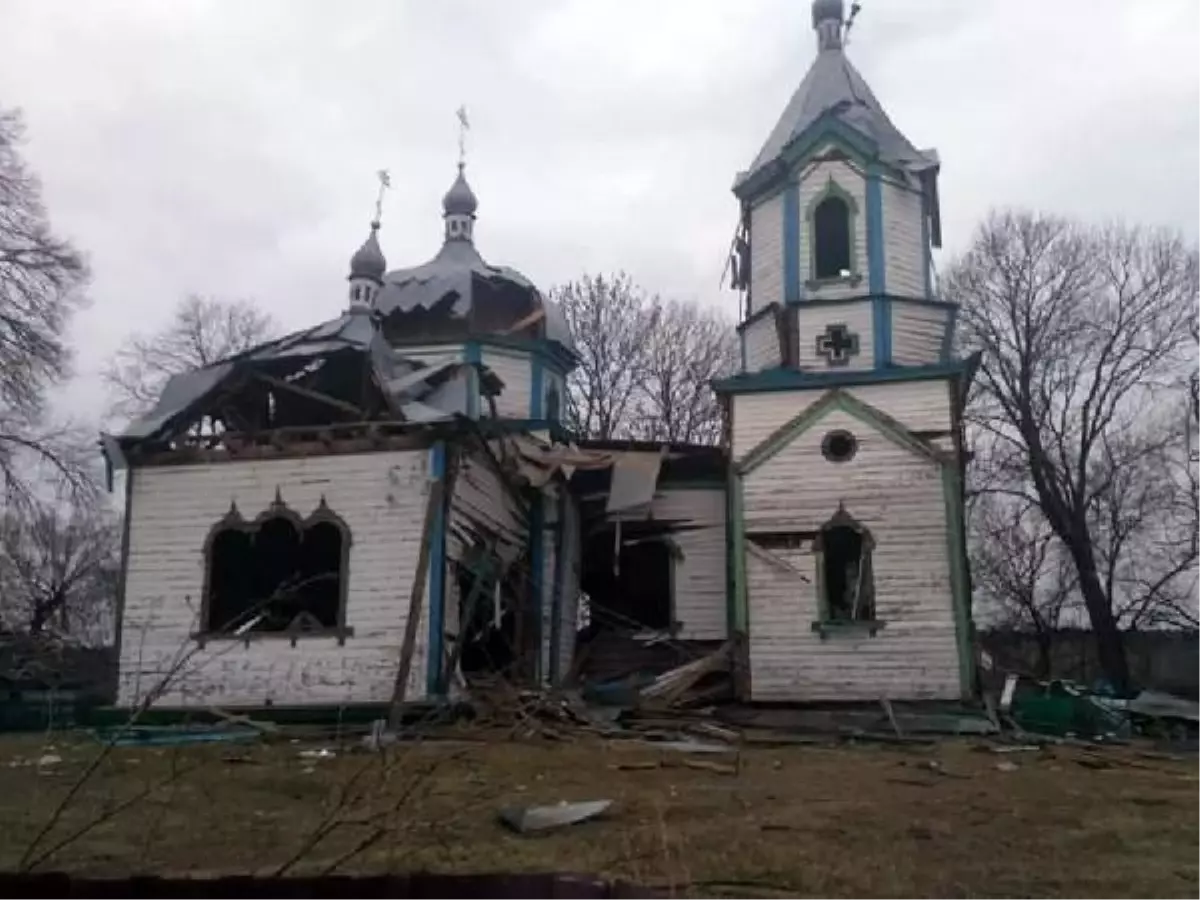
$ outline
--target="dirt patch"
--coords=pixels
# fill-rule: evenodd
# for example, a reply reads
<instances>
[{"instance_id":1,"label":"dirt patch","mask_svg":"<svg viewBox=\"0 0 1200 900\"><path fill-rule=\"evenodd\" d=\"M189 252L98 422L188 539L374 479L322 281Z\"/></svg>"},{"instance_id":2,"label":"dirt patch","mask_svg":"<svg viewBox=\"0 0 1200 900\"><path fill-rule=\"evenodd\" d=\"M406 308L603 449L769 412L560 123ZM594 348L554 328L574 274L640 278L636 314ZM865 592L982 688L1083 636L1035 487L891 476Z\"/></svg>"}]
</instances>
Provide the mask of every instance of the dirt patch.
<instances>
[{"instance_id":1,"label":"dirt patch","mask_svg":"<svg viewBox=\"0 0 1200 900\"><path fill-rule=\"evenodd\" d=\"M1132 750L1107 750L1108 768L1080 765L1089 754L1071 749L1000 755L979 751L966 741L927 747L752 747L735 754L703 754L718 766L683 766L684 753L634 743L591 739L558 744L469 741L404 745L384 756L341 749L322 759L305 744L118 749L108 756L32 856L62 844L37 867L95 876L154 874L178 875L430 872L454 873L571 871L711 896L1197 896L1197 762L1143 757ZM19 739L0 743L0 868L15 869L45 822L95 754L97 745ZM498 807L602 799L616 801L601 819L535 836L513 834L497 822Z\"/></svg>"}]
</instances>

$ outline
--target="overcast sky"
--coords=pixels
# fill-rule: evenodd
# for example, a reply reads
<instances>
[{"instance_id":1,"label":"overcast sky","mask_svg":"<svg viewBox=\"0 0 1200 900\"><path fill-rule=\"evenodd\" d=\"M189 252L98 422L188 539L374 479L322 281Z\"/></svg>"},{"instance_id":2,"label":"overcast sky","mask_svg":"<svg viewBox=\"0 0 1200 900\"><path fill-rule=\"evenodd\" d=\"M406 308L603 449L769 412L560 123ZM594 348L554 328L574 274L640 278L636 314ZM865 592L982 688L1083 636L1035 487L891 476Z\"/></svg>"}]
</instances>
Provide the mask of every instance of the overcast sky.
<instances>
[{"instance_id":1,"label":"overcast sky","mask_svg":"<svg viewBox=\"0 0 1200 900\"><path fill-rule=\"evenodd\" d=\"M28 125L27 159L42 178L53 224L88 253L94 273L90 307L75 323L79 376L67 403L76 412L95 409L104 396L94 375L129 329L159 326L185 292L255 298L289 328L316 323L344 309L347 259L366 234L380 167L392 171L381 239L391 268L423 262L441 243L440 198L455 174L458 105L469 109L468 175L480 199L477 243L486 259L522 270L544 288L587 271L627 270L648 290L734 308L734 296L717 288L736 217L731 180L753 157L816 53L808 0L74 0L0 0L0 104L23 107ZM865 0L848 51L899 128L919 147L936 146L943 161L941 191L947 253L961 247L989 206L1026 205L1096 220L1115 217L1197 233L1200 151L1200 81L1197 76L1197 0Z\"/></svg>"}]
</instances>

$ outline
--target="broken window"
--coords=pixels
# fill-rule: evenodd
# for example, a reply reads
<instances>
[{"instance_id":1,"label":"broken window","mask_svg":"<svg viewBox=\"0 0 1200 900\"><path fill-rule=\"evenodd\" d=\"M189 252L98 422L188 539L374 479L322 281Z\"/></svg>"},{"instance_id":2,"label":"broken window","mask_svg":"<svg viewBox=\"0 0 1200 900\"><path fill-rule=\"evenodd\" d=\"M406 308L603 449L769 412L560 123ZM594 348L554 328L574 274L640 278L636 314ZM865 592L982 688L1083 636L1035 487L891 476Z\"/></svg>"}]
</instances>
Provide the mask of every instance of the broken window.
<instances>
[{"instance_id":1,"label":"broken window","mask_svg":"<svg viewBox=\"0 0 1200 900\"><path fill-rule=\"evenodd\" d=\"M677 551L667 535L630 533L627 525L625 533L618 529L606 529L590 537L585 548L581 585L582 591L588 595L591 621L617 628L667 630L673 627L673 602L674 568Z\"/></svg>"},{"instance_id":2,"label":"broken window","mask_svg":"<svg viewBox=\"0 0 1200 900\"><path fill-rule=\"evenodd\" d=\"M814 278L819 279L829 279L850 276L852 267L851 210L846 200L836 194L831 194L823 199L815 208L812 219L814 250Z\"/></svg>"},{"instance_id":3,"label":"broken window","mask_svg":"<svg viewBox=\"0 0 1200 900\"><path fill-rule=\"evenodd\" d=\"M281 633L290 634L337 631L345 633L345 594L350 533L344 522L326 506L324 497L314 514L303 520L277 497L266 512L250 523L243 519L236 506L214 527L206 547L207 575L202 628L204 633Z\"/></svg>"},{"instance_id":4,"label":"broken window","mask_svg":"<svg viewBox=\"0 0 1200 900\"><path fill-rule=\"evenodd\" d=\"M871 622L875 620L875 596L871 558L873 543L869 533L841 510L818 534L818 549L825 621L833 622Z\"/></svg>"}]
</instances>

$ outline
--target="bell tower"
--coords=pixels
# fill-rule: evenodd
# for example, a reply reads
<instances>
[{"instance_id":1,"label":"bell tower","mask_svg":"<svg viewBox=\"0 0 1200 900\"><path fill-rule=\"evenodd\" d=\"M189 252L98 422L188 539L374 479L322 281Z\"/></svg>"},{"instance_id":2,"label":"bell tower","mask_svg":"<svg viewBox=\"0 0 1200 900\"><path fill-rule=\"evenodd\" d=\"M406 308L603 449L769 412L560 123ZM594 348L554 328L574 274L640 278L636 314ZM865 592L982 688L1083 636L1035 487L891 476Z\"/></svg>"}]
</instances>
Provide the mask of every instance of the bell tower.
<instances>
[{"instance_id":1,"label":"bell tower","mask_svg":"<svg viewBox=\"0 0 1200 900\"><path fill-rule=\"evenodd\" d=\"M863 700L885 694L894 699L948 699L971 694L973 682L969 591L963 529L961 408L978 359L956 360L953 339L956 305L936 295L931 252L941 245L937 153L919 149L896 127L846 53L847 22L842 0L814 0L815 57L772 131L732 189L741 206L734 285L742 293L741 372L714 384L729 414L730 471L729 550L733 568L730 629L744 638L737 682L742 699L773 701Z\"/></svg>"},{"instance_id":2,"label":"bell tower","mask_svg":"<svg viewBox=\"0 0 1200 900\"><path fill-rule=\"evenodd\" d=\"M803 372L876 370L949 361L955 307L936 297L932 267L932 249L942 246L937 181L940 163L935 150L919 150L897 129L846 54L842 0L817 0L812 9L817 54L778 122L747 170L738 175L733 189L741 205L744 243L742 287L747 293L740 331L743 348L743 373L753 373L780 367ZM830 326L841 326L857 338L857 347L850 355L822 353Z\"/></svg>"}]
</instances>

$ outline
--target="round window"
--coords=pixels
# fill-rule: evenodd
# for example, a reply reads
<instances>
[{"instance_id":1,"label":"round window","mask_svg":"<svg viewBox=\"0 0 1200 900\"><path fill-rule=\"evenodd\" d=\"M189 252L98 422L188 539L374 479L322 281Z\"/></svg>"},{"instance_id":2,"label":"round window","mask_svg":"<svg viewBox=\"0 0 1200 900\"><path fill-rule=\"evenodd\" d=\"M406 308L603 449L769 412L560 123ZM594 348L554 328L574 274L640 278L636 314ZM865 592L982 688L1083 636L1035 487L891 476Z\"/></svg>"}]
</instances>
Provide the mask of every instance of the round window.
<instances>
[{"instance_id":1,"label":"round window","mask_svg":"<svg viewBox=\"0 0 1200 900\"><path fill-rule=\"evenodd\" d=\"M843 430L836 430L826 434L822 442L822 452L826 459L832 462L839 463L845 462L853 458L857 450L857 440L850 432Z\"/></svg>"}]
</instances>

